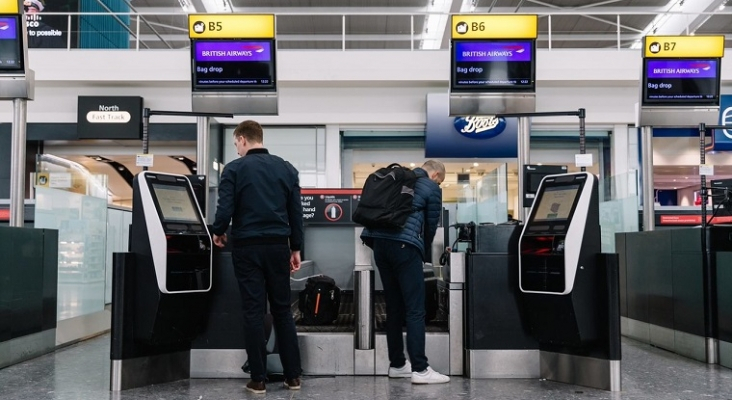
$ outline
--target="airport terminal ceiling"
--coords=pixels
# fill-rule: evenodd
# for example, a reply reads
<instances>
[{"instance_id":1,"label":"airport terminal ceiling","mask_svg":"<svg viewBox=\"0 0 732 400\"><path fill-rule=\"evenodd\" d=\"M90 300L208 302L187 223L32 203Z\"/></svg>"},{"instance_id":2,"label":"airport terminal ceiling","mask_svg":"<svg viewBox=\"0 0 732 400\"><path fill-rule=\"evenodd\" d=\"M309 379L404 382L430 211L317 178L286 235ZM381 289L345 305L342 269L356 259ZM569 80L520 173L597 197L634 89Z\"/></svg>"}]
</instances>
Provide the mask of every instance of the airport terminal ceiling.
<instances>
[{"instance_id":1,"label":"airport terminal ceiling","mask_svg":"<svg viewBox=\"0 0 732 400\"><path fill-rule=\"evenodd\" d=\"M539 14L539 27L538 48L548 48L551 36L551 48L616 48L619 40L621 48L639 48L641 38L646 35L728 34L727 47L732 47L729 37L732 32L732 8L726 6L727 0L445 0L131 0L132 11L144 14L140 26L143 45L150 48L187 48L190 44L187 33L187 13L273 13L276 17L276 36L279 49L310 49L317 50L344 49L447 49L449 45L448 15L473 13L486 14Z\"/></svg>"}]
</instances>

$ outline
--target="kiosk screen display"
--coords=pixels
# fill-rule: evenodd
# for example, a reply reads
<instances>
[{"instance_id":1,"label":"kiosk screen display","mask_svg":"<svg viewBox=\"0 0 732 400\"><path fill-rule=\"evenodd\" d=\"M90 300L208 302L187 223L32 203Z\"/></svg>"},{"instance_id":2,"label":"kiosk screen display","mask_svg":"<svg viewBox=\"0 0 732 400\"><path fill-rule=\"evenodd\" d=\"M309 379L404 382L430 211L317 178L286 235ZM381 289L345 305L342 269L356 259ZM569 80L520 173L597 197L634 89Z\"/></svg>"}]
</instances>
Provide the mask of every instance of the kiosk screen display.
<instances>
[{"instance_id":1,"label":"kiosk screen display","mask_svg":"<svg viewBox=\"0 0 732 400\"><path fill-rule=\"evenodd\" d=\"M534 215L533 221L565 220L569 218L571 212L580 187L580 184L575 185L552 187L547 187L543 192L536 207L536 211Z\"/></svg>"},{"instance_id":2,"label":"kiosk screen display","mask_svg":"<svg viewBox=\"0 0 732 400\"><path fill-rule=\"evenodd\" d=\"M190 196L186 187L153 183L152 185L159 209L165 222L178 222L199 223L198 215L194 204Z\"/></svg>"},{"instance_id":3,"label":"kiosk screen display","mask_svg":"<svg viewBox=\"0 0 732 400\"><path fill-rule=\"evenodd\" d=\"M720 63L718 59L698 59L694 60L684 59L644 59L643 78L643 103L649 105L666 105L671 104L682 105L686 104L697 105L718 105L720 88Z\"/></svg>"},{"instance_id":4,"label":"kiosk screen display","mask_svg":"<svg viewBox=\"0 0 732 400\"><path fill-rule=\"evenodd\" d=\"M192 43L192 75L193 90L275 90L275 69L274 42L270 40L197 40Z\"/></svg>"},{"instance_id":5,"label":"kiosk screen display","mask_svg":"<svg viewBox=\"0 0 732 400\"><path fill-rule=\"evenodd\" d=\"M2 16L0 19L0 72L18 71L22 71L23 67L20 34L20 29L18 17L12 16Z\"/></svg>"},{"instance_id":6,"label":"kiosk screen display","mask_svg":"<svg viewBox=\"0 0 732 400\"><path fill-rule=\"evenodd\" d=\"M516 91L533 91L535 87L534 42L530 40L523 40L501 41L491 40L493 41L454 41L452 52L452 89L456 91L474 91L493 92Z\"/></svg>"}]
</instances>

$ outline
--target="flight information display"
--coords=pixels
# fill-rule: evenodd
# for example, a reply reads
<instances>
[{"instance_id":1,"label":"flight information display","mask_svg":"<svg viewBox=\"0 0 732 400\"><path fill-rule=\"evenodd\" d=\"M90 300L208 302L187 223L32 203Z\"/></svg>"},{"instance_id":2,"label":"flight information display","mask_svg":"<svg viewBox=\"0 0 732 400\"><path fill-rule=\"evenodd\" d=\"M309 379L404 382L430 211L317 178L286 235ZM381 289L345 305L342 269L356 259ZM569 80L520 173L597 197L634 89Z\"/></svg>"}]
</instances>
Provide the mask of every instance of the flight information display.
<instances>
[{"instance_id":1,"label":"flight information display","mask_svg":"<svg viewBox=\"0 0 732 400\"><path fill-rule=\"evenodd\" d=\"M253 90L274 90L276 85L274 47L274 42L269 40L195 40L192 44L192 76L193 90Z\"/></svg>"},{"instance_id":2,"label":"flight information display","mask_svg":"<svg viewBox=\"0 0 732 400\"><path fill-rule=\"evenodd\" d=\"M199 223L198 215L196 211L195 205L186 187L153 183L152 186L159 210L162 215L165 222L178 222Z\"/></svg>"},{"instance_id":3,"label":"flight information display","mask_svg":"<svg viewBox=\"0 0 732 400\"><path fill-rule=\"evenodd\" d=\"M492 92L515 91L535 91L535 48L533 40L523 40L501 41L492 40L490 41L453 41L452 55L452 72L451 87L453 91L475 91Z\"/></svg>"},{"instance_id":4,"label":"flight information display","mask_svg":"<svg viewBox=\"0 0 732 400\"><path fill-rule=\"evenodd\" d=\"M644 60L643 79L643 103L650 105L677 104L719 105L720 80L720 63L718 59L662 59L648 58Z\"/></svg>"},{"instance_id":5,"label":"flight information display","mask_svg":"<svg viewBox=\"0 0 732 400\"><path fill-rule=\"evenodd\" d=\"M14 16L4 16L0 18L0 72L23 71L22 48L22 44L20 34L20 29L18 17Z\"/></svg>"},{"instance_id":6,"label":"flight information display","mask_svg":"<svg viewBox=\"0 0 732 400\"><path fill-rule=\"evenodd\" d=\"M548 187L544 190L540 198L534 214L533 221L567 220L569 217L580 187L580 184L566 186Z\"/></svg>"}]
</instances>

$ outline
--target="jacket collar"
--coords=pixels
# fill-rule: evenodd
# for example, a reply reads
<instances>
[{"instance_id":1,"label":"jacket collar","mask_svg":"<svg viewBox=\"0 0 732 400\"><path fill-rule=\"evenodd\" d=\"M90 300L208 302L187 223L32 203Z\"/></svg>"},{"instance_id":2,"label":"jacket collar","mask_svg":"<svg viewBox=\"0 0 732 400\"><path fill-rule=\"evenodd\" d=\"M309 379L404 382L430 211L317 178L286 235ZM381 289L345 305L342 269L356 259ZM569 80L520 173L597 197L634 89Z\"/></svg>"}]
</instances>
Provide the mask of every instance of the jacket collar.
<instances>
[{"instance_id":1,"label":"jacket collar","mask_svg":"<svg viewBox=\"0 0 732 400\"><path fill-rule=\"evenodd\" d=\"M415 168L413 170L415 174L418 178L421 177L428 177L428 176L427 172L423 169L419 167Z\"/></svg>"},{"instance_id":2,"label":"jacket collar","mask_svg":"<svg viewBox=\"0 0 732 400\"><path fill-rule=\"evenodd\" d=\"M265 148L254 148L247 151L246 155L261 154L269 154L268 150Z\"/></svg>"}]
</instances>

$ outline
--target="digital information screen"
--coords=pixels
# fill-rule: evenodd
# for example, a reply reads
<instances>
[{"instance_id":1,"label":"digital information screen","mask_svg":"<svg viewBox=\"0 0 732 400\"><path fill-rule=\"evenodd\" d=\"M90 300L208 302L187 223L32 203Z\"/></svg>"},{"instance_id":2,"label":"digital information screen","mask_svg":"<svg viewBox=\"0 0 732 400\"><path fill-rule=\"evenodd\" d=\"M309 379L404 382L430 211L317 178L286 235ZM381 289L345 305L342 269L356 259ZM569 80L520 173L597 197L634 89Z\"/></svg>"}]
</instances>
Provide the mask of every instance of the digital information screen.
<instances>
[{"instance_id":1,"label":"digital information screen","mask_svg":"<svg viewBox=\"0 0 732 400\"><path fill-rule=\"evenodd\" d=\"M573 207L580 185L569 185L571 186L548 187L543 191L534 215L533 221L567 220Z\"/></svg>"},{"instance_id":2,"label":"digital information screen","mask_svg":"<svg viewBox=\"0 0 732 400\"><path fill-rule=\"evenodd\" d=\"M23 65L21 51L21 42L19 39L19 32L18 17L12 16L4 16L0 18L0 71L23 71Z\"/></svg>"},{"instance_id":3,"label":"digital information screen","mask_svg":"<svg viewBox=\"0 0 732 400\"><path fill-rule=\"evenodd\" d=\"M158 205L163 216L164 221L169 222L177 222L200 223L195 209L195 205L190 197L186 188L181 186L166 185L153 183L152 186L156 196Z\"/></svg>"},{"instance_id":4,"label":"digital information screen","mask_svg":"<svg viewBox=\"0 0 732 400\"><path fill-rule=\"evenodd\" d=\"M708 104L719 105L719 86L720 82L719 65L719 60L713 59L687 60L651 59L644 59L643 100L644 104L671 104L675 103Z\"/></svg>"},{"instance_id":5,"label":"digital information screen","mask_svg":"<svg viewBox=\"0 0 732 400\"><path fill-rule=\"evenodd\" d=\"M192 44L192 76L193 90L218 90L257 89L270 90L275 89L275 62L272 41L213 40L208 41L196 40Z\"/></svg>"},{"instance_id":6,"label":"digital information screen","mask_svg":"<svg viewBox=\"0 0 732 400\"><path fill-rule=\"evenodd\" d=\"M533 41L453 41L452 62L452 89L459 91L531 91L535 89L534 46Z\"/></svg>"}]
</instances>

